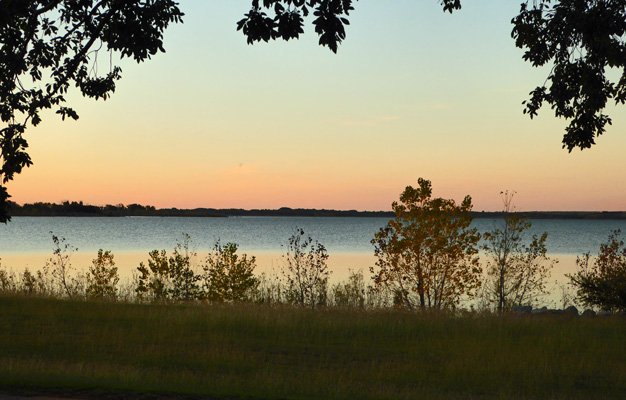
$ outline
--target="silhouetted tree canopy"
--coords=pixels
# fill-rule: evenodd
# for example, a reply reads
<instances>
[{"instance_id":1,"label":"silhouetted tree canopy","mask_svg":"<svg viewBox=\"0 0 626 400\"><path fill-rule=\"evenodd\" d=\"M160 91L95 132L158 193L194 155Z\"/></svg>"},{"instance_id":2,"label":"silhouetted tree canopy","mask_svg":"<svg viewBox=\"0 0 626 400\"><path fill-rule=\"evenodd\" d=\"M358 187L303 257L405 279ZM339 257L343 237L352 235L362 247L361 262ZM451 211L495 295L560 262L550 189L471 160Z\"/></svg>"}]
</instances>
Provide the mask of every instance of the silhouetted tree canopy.
<instances>
[{"instance_id":1,"label":"silhouetted tree canopy","mask_svg":"<svg viewBox=\"0 0 626 400\"><path fill-rule=\"evenodd\" d=\"M526 50L523 58L534 66L553 65L545 83L533 90L524 110L531 118L536 115L544 102L550 105L557 117L562 117L570 121L563 139L563 147L570 151L577 147L582 150L595 144L595 138L605 132L606 125L611 123L610 117L603 113L609 99L624 105L626 97L626 0L535 0L531 6L528 2L521 4L520 14L512 20L514 26L512 34L518 47ZM617 79L611 79L611 72L616 73Z\"/></svg>"},{"instance_id":2,"label":"silhouetted tree canopy","mask_svg":"<svg viewBox=\"0 0 626 400\"><path fill-rule=\"evenodd\" d=\"M622 104L626 102L626 0L535 0L522 3L519 15L512 20L513 27L512 34L517 47L526 50L523 58L534 66L553 65L544 84L530 92L530 99L524 102L524 112L534 118L545 101L554 111L556 116L571 120L563 138L563 147L569 150L590 148L595 142L595 138L605 132L606 125L611 123L610 117L603 113L609 99ZM349 24L347 17L357 0L253 0L250 12L238 23L238 27L247 37L248 43L279 38L286 40L297 38L303 33L304 19L312 10L314 17L313 23L321 45L328 46L334 53L346 36L345 25ZM442 10L450 12L461 8L461 0L441 0ZM612 69L618 77L611 80Z\"/></svg>"},{"instance_id":3,"label":"silhouetted tree canopy","mask_svg":"<svg viewBox=\"0 0 626 400\"><path fill-rule=\"evenodd\" d=\"M75 86L84 96L96 99L107 99L115 90L116 81L121 78L121 68L113 65L108 68L96 68L99 53L115 52L124 57L131 57L138 62L144 61L163 49L163 33L169 24L180 22L183 15L175 1L167 0L1 0L0 5L0 116L4 125L0 131L1 164L0 169L0 222L8 222L8 194L4 185L32 163L30 156L27 152L28 144L23 135L28 124L35 126L41 121L40 112L45 109L53 109L63 118L78 119L78 115L72 108L65 106L65 96L71 86Z\"/></svg>"},{"instance_id":4,"label":"silhouetted tree canopy","mask_svg":"<svg viewBox=\"0 0 626 400\"><path fill-rule=\"evenodd\" d=\"M313 24L319 37L319 45L327 46L336 54L339 44L346 38L345 25L349 25L349 21L346 17L355 8L351 5L359 0L252 0L251 10L237 24L237 29L242 31L250 45L258 41L266 41L277 39L289 40L293 38L297 39L304 31L304 19L312 12L314 17ZM460 0L441 0L445 12L461 8Z\"/></svg>"}]
</instances>

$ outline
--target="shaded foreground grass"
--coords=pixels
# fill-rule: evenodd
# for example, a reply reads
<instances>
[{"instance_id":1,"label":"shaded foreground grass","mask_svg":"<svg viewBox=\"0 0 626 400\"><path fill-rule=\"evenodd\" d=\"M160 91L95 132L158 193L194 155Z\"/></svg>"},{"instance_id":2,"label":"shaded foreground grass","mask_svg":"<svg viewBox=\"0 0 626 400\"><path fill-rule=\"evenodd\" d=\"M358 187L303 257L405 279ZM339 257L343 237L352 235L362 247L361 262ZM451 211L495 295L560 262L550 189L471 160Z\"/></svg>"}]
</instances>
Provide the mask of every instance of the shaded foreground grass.
<instances>
[{"instance_id":1,"label":"shaded foreground grass","mask_svg":"<svg viewBox=\"0 0 626 400\"><path fill-rule=\"evenodd\" d=\"M9 296L0 296L0 391L13 392L33 389L56 394L78 390L90 393L123 393L126 398L148 393L166 393L192 397L290 399L568 399L576 398L621 399L626 395L626 320L622 318L599 318L466 316L462 317L382 311L362 311L331 309L312 311L300 309L256 306L150 305L88 302Z\"/></svg>"}]
</instances>

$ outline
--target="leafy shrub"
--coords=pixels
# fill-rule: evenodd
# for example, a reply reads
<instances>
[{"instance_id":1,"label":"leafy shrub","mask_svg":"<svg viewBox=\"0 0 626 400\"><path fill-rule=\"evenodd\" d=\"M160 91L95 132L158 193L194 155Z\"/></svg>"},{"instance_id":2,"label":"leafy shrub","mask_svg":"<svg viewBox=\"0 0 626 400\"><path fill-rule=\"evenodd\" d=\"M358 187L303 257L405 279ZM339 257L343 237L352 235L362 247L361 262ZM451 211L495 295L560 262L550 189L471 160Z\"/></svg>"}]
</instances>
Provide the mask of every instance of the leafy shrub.
<instances>
[{"instance_id":1,"label":"leafy shrub","mask_svg":"<svg viewBox=\"0 0 626 400\"><path fill-rule=\"evenodd\" d=\"M242 254L240 258L236 253L239 246L233 243L228 243L222 247L219 241L215 244L213 252L209 253L206 259L206 263L203 267L204 272L203 276L207 299L211 301L224 302L239 302L250 301L253 297L255 291L259 285L259 280L254 276L255 262L255 257L248 258L246 254Z\"/></svg>"},{"instance_id":2,"label":"leafy shrub","mask_svg":"<svg viewBox=\"0 0 626 400\"><path fill-rule=\"evenodd\" d=\"M91 298L102 298L115 299L117 294L117 285L119 281L118 270L115 266L114 255L109 251L104 251L100 249L97 254L97 258L93 260L86 277L87 282L86 295Z\"/></svg>"},{"instance_id":3,"label":"leafy shrub","mask_svg":"<svg viewBox=\"0 0 626 400\"><path fill-rule=\"evenodd\" d=\"M150 252L147 266L143 263L137 268L140 274L135 291L140 300L144 299L154 301L190 301L200 298L200 289L198 281L202 278L191 269L191 257L196 254L189 250L190 239L188 235L184 235L183 243L177 243L172 256L168 257L165 250L154 250Z\"/></svg>"},{"instance_id":4,"label":"leafy shrub","mask_svg":"<svg viewBox=\"0 0 626 400\"><path fill-rule=\"evenodd\" d=\"M590 265L591 257L589 253L577 258L576 262L578 269L575 274L567 275L577 291L577 300L587 306L596 307L609 311L626 311L626 247L620 238L621 230L616 230L609 234L608 242L601 244L598 255Z\"/></svg>"}]
</instances>

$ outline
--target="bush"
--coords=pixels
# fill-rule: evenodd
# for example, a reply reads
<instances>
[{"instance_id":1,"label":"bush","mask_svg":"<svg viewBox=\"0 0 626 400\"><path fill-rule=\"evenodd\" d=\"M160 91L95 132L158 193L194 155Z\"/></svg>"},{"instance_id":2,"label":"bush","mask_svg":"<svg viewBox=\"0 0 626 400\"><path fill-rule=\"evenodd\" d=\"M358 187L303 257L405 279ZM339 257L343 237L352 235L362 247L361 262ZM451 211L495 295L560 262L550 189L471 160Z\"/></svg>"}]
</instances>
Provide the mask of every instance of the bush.
<instances>
[{"instance_id":1,"label":"bush","mask_svg":"<svg viewBox=\"0 0 626 400\"><path fill-rule=\"evenodd\" d=\"M97 254L97 258L93 260L86 277L87 281L87 286L86 293L87 297L104 299L102 298L115 299L117 295L117 285L119 281L118 270L115 266L114 255L109 251L104 251L100 249Z\"/></svg>"},{"instance_id":2,"label":"bush","mask_svg":"<svg viewBox=\"0 0 626 400\"><path fill-rule=\"evenodd\" d=\"M165 250L154 250L150 252L147 266L143 263L137 268L140 274L135 291L139 299L144 299L154 301L190 301L200 298L200 289L198 281L202 278L191 269L191 259L195 254L189 250L190 239L188 235L184 235L183 243L177 243L172 256L168 257Z\"/></svg>"},{"instance_id":3,"label":"bush","mask_svg":"<svg viewBox=\"0 0 626 400\"><path fill-rule=\"evenodd\" d=\"M259 284L259 280L255 277L253 273L256 266L254 256L248 259L245 253L240 257L236 254L238 247L235 243L227 243L223 248L218 241L213 250L207 257L206 263L203 267L204 272L203 276L207 299L211 301L224 302L239 302L250 301Z\"/></svg>"},{"instance_id":4,"label":"bush","mask_svg":"<svg viewBox=\"0 0 626 400\"><path fill-rule=\"evenodd\" d=\"M314 308L321 305L326 305L328 294L328 280L330 273L327 266L328 255L324 246L306 234L303 229L296 228L294 233L289 239L286 253L282 256L285 263L283 272L286 282L286 299L291 303Z\"/></svg>"},{"instance_id":5,"label":"bush","mask_svg":"<svg viewBox=\"0 0 626 400\"><path fill-rule=\"evenodd\" d=\"M619 239L621 231L617 230L609 234L608 242L601 244L599 253L590 266L591 256L587 253L577 258L576 263L579 270L574 274L568 276L577 291L577 300L586 306L597 307L607 311L626 311L626 248L623 240Z\"/></svg>"}]
</instances>

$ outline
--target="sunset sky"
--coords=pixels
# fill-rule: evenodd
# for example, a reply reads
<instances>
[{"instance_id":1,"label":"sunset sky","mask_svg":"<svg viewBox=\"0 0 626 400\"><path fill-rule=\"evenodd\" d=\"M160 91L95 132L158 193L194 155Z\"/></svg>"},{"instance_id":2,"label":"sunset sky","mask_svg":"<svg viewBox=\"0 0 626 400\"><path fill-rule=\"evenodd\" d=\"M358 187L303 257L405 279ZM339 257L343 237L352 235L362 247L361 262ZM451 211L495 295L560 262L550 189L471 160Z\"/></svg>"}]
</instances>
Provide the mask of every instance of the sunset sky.
<instances>
[{"instance_id":1,"label":"sunset sky","mask_svg":"<svg viewBox=\"0 0 626 400\"><path fill-rule=\"evenodd\" d=\"M547 106L534 121L523 115L521 102L547 77L548 69L536 69L525 63L511 36L511 18L518 14L520 1L484 0L463 2L463 9L451 15L443 12L438 0L362 0L356 3L346 38L337 55L316 43L318 39L309 20L301 40L249 46L235 24L249 10L250 0L183 0L180 7L186 14L183 25L172 26L166 33L166 52L141 65L129 60L122 60L123 76L113 97L105 102L82 99L78 94L68 95L68 104L78 110L80 120L62 122L53 112L45 113L42 125L26 130L34 165L7 185L16 202L79 200L95 205L141 203L158 207L273 208L277 207L387 210L406 185L416 185L419 176L432 181L435 195L460 200L467 194L472 196L475 210L501 210L500 190L516 190L516 206L522 210L626 210L626 107L608 107L614 123L591 150L567 152L560 147L566 122L555 118ZM108 72L109 62L101 62L98 68Z\"/></svg>"}]
</instances>

